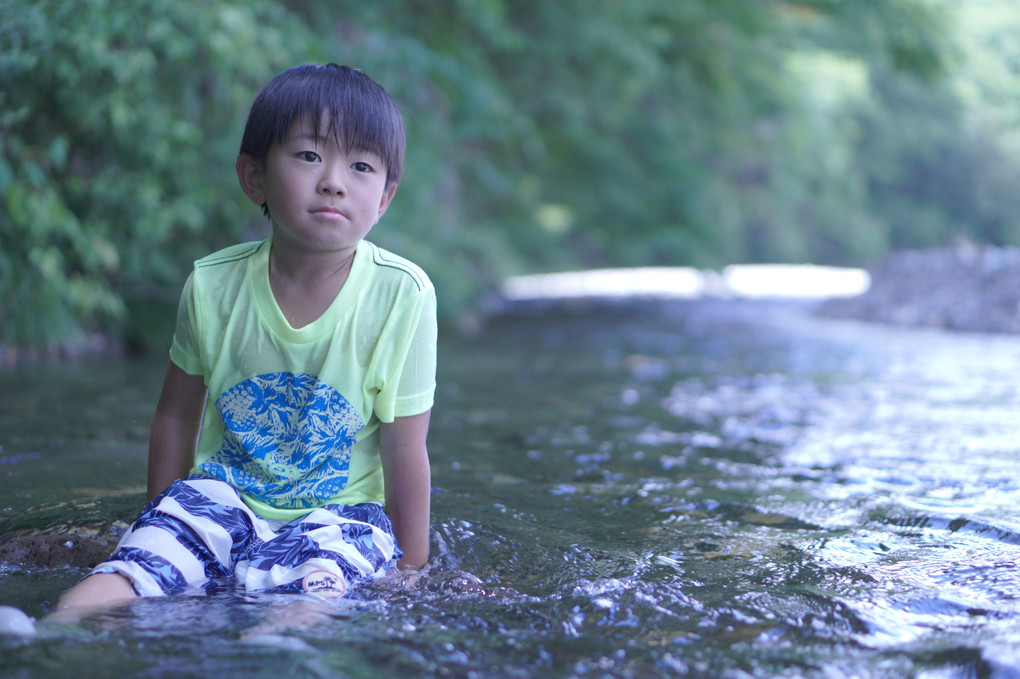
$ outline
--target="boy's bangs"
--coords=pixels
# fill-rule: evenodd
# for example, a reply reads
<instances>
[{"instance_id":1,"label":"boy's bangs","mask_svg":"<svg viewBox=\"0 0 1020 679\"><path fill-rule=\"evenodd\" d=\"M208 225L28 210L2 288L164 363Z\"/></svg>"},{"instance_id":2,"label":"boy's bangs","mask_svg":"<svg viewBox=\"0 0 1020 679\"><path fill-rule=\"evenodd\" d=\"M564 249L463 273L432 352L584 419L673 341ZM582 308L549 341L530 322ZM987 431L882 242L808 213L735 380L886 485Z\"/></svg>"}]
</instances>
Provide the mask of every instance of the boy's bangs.
<instances>
[{"instance_id":1,"label":"boy's bangs","mask_svg":"<svg viewBox=\"0 0 1020 679\"><path fill-rule=\"evenodd\" d=\"M307 108L306 113L312 116L314 132L319 135L318 127L322 118L322 113L329 112L329 128L323 136L333 131L347 151L359 150L368 151L377 155L386 162L389 168L400 155L395 140L403 135L394 131L395 124L389 108L371 103L365 97L353 96L349 89L338 93L323 106ZM319 116L313 115L313 111L319 111Z\"/></svg>"},{"instance_id":2,"label":"boy's bangs","mask_svg":"<svg viewBox=\"0 0 1020 679\"><path fill-rule=\"evenodd\" d=\"M259 113L271 117L271 137L279 141L287 139L295 121L308 121L315 136L327 137L332 131L347 151L362 150L377 154L387 166L387 183L399 183L404 157L404 127L402 117L394 102L385 91L361 71L331 64L327 66L308 66L295 68L279 77L262 92L266 99ZM320 129L327 114L329 128Z\"/></svg>"}]
</instances>

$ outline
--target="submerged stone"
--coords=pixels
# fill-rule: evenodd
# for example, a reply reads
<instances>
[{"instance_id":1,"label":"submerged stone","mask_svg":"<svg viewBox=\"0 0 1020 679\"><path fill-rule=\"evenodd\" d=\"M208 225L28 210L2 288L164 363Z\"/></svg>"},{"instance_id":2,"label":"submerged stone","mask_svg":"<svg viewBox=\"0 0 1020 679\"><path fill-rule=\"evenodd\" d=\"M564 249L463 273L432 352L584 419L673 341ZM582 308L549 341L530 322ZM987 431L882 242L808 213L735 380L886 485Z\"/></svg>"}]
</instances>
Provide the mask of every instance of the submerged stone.
<instances>
[{"instance_id":1,"label":"submerged stone","mask_svg":"<svg viewBox=\"0 0 1020 679\"><path fill-rule=\"evenodd\" d=\"M0 606L0 635L15 636L30 636L34 635L36 631L33 619L20 610L16 608L8 606Z\"/></svg>"}]
</instances>

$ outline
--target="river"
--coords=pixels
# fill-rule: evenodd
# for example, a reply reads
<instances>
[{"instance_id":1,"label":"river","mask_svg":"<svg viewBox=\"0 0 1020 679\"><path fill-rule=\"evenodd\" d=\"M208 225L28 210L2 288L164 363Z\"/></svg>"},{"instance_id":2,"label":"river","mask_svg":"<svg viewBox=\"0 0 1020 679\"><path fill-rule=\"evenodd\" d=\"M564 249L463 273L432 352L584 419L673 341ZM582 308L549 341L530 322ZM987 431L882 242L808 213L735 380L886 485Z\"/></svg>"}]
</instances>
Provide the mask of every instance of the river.
<instances>
[{"instance_id":1,"label":"river","mask_svg":"<svg viewBox=\"0 0 1020 679\"><path fill-rule=\"evenodd\" d=\"M42 624L35 638L0 638L0 676L495 677L917 677L925 679L1020 676L1020 389L1020 338L900 329L812 318L803 305L767 301L623 300L521 305L471 338L443 336L438 392L429 442L434 477L432 569L416 582L360 585L350 598L321 611L314 628L253 636L247 632L295 605L291 598L235 593L138 601L75 626ZM9 536L37 529L68 536L68 543L114 534L138 509L143 494L146 434L162 371L161 361L125 361L0 371L0 531ZM0 564L0 600L42 617L83 567Z\"/></svg>"}]
</instances>

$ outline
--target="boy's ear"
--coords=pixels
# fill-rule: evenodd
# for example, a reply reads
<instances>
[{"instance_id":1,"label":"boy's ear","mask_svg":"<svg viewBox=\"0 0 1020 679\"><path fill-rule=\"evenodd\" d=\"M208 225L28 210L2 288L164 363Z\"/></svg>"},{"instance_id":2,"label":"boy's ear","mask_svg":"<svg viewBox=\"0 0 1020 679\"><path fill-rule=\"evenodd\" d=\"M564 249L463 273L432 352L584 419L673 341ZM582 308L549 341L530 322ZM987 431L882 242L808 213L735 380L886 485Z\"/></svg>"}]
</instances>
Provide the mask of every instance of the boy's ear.
<instances>
[{"instance_id":1,"label":"boy's ear","mask_svg":"<svg viewBox=\"0 0 1020 679\"><path fill-rule=\"evenodd\" d=\"M240 186L249 199L257 205L263 205L265 201L265 194L263 182L263 172L255 158L247 154L239 154L235 166Z\"/></svg>"},{"instance_id":2,"label":"boy's ear","mask_svg":"<svg viewBox=\"0 0 1020 679\"><path fill-rule=\"evenodd\" d=\"M387 209L397 190L398 184L394 183L385 190L381 199L377 215L377 219L381 218Z\"/></svg>"}]
</instances>

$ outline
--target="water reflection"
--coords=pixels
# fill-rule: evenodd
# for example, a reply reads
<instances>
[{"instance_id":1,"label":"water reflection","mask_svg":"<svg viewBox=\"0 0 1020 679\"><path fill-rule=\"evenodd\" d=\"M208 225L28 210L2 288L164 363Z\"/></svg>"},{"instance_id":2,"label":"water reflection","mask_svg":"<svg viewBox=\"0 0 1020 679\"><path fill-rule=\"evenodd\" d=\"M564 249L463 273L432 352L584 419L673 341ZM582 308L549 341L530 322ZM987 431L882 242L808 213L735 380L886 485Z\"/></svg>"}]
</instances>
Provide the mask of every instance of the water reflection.
<instances>
[{"instance_id":1,"label":"water reflection","mask_svg":"<svg viewBox=\"0 0 1020 679\"><path fill-rule=\"evenodd\" d=\"M474 341L445 337L431 443L435 489L432 572L416 582L365 584L315 627L246 641L244 632L272 613L276 600L240 595L138 602L74 630L52 630L31 644L0 641L0 674L62 675L71 666L151 674L202 673L315 676L405 672L417 676L992 676L1019 672L1020 520L1016 449L1020 340L1005 337L957 336L816 321L792 304L673 302L531 306L500 320ZM139 499L144 466L144 420L156 397L140 380L158 383L159 367L122 366L97 382L90 404L15 374L24 397L3 399L2 530L9 534L27 529L110 531ZM51 604L57 590L83 571L8 564L0 567L0 598L38 614ZM45 403L68 419L51 430L39 406Z\"/></svg>"}]
</instances>

